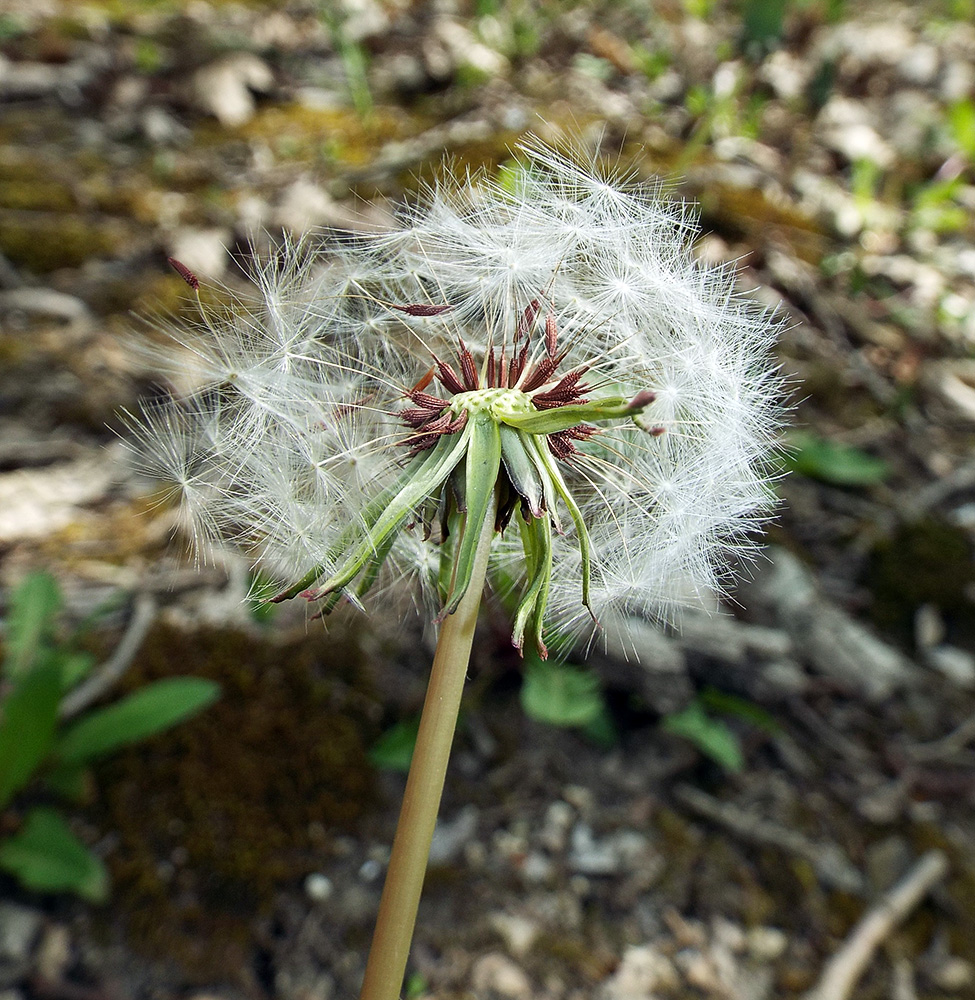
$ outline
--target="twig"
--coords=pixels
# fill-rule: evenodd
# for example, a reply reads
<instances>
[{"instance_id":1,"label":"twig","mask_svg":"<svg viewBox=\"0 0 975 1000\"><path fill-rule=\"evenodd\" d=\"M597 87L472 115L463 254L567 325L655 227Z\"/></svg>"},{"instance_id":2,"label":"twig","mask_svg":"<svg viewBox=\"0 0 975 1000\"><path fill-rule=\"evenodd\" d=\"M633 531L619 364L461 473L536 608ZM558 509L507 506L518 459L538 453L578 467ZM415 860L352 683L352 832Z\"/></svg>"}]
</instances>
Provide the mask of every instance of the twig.
<instances>
[{"instance_id":1,"label":"twig","mask_svg":"<svg viewBox=\"0 0 975 1000\"><path fill-rule=\"evenodd\" d=\"M930 761L950 758L962 751L965 747L975 736L975 713L960 723L956 728L944 736L930 742L918 744L907 748L907 754L914 761Z\"/></svg>"},{"instance_id":2,"label":"twig","mask_svg":"<svg viewBox=\"0 0 975 1000\"><path fill-rule=\"evenodd\" d=\"M948 868L947 856L941 850L932 850L924 854L900 881L880 897L852 930L843 944L827 963L816 986L804 995L803 1000L847 1000L880 944L884 941L936 883L944 877Z\"/></svg>"},{"instance_id":3,"label":"twig","mask_svg":"<svg viewBox=\"0 0 975 1000\"><path fill-rule=\"evenodd\" d=\"M763 817L742 810L733 804L721 801L691 785L678 785L674 791L675 796L684 804L706 818L722 825L744 840L771 846L809 861L820 879L831 887L854 893L862 892L863 878L860 872L849 860L838 845L827 841L815 841L796 831Z\"/></svg>"},{"instance_id":4,"label":"twig","mask_svg":"<svg viewBox=\"0 0 975 1000\"><path fill-rule=\"evenodd\" d=\"M113 654L102 664L81 684L67 695L60 704L59 715L62 720L67 720L80 713L112 686L127 670L156 617L157 605L154 599L145 593L135 599L132 617L127 628Z\"/></svg>"}]
</instances>

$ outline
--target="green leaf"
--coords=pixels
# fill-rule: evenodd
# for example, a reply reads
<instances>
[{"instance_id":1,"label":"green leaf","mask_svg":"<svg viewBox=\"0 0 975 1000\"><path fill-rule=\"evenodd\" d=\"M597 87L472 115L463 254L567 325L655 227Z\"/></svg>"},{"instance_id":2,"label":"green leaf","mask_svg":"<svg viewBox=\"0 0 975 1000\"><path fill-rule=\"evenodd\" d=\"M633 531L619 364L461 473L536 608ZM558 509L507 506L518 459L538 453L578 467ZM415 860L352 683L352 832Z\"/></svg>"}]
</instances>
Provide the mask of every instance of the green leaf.
<instances>
[{"instance_id":1,"label":"green leaf","mask_svg":"<svg viewBox=\"0 0 975 1000\"><path fill-rule=\"evenodd\" d=\"M4 672L9 678L28 670L41 646L53 636L56 615L61 606L61 594L55 579L47 572L35 572L27 576L11 595L6 638L7 655L4 665Z\"/></svg>"},{"instance_id":2,"label":"green leaf","mask_svg":"<svg viewBox=\"0 0 975 1000\"><path fill-rule=\"evenodd\" d=\"M16 679L13 688L0 709L0 807L5 806L18 791L25 786L52 748L57 720L57 709L61 694L59 665L53 660L48 660Z\"/></svg>"},{"instance_id":3,"label":"green leaf","mask_svg":"<svg viewBox=\"0 0 975 1000\"><path fill-rule=\"evenodd\" d=\"M47 892L71 891L90 901L97 902L104 900L108 890L108 876L103 864L75 837L62 817L52 809L40 807L29 812L21 830L0 846L0 867L16 876L26 888L36 891Z\"/></svg>"},{"instance_id":4,"label":"green leaf","mask_svg":"<svg viewBox=\"0 0 975 1000\"><path fill-rule=\"evenodd\" d=\"M605 701L595 672L552 661L543 661L534 656L526 656L524 681L520 693L521 704L526 714L538 721L553 725L567 727L586 726L595 721L605 710Z\"/></svg>"},{"instance_id":5,"label":"green leaf","mask_svg":"<svg viewBox=\"0 0 975 1000\"><path fill-rule=\"evenodd\" d=\"M58 665L62 693L69 691L83 680L92 670L96 662L95 657L87 652L57 649L52 652L52 657Z\"/></svg>"},{"instance_id":6,"label":"green leaf","mask_svg":"<svg viewBox=\"0 0 975 1000\"><path fill-rule=\"evenodd\" d=\"M770 713L758 705L746 699L724 692L712 687L707 687L700 694L699 698L702 706L714 712L739 718L750 723L760 730L773 735L781 732L781 726Z\"/></svg>"},{"instance_id":7,"label":"green leaf","mask_svg":"<svg viewBox=\"0 0 975 1000\"><path fill-rule=\"evenodd\" d=\"M975 103L971 99L965 98L951 105L948 112L948 119L953 140L964 154L970 158L975 157Z\"/></svg>"},{"instance_id":8,"label":"green leaf","mask_svg":"<svg viewBox=\"0 0 975 1000\"><path fill-rule=\"evenodd\" d=\"M408 772L412 759L420 723L420 717L417 716L397 723L385 732L371 749L368 755L370 761L376 768Z\"/></svg>"},{"instance_id":9,"label":"green leaf","mask_svg":"<svg viewBox=\"0 0 975 1000\"><path fill-rule=\"evenodd\" d=\"M695 701L681 711L667 716L663 719L662 726L665 731L681 736L689 741L699 750L730 772L737 773L744 768L744 760L738 739L725 723L709 716L699 702Z\"/></svg>"},{"instance_id":10,"label":"green leaf","mask_svg":"<svg viewBox=\"0 0 975 1000\"><path fill-rule=\"evenodd\" d=\"M85 763L164 730L200 711L215 700L219 692L219 686L210 680L186 677L165 679L151 684L113 704L89 714L68 728L55 746L55 754L60 763L71 764Z\"/></svg>"},{"instance_id":11,"label":"green leaf","mask_svg":"<svg viewBox=\"0 0 975 1000\"><path fill-rule=\"evenodd\" d=\"M582 728L581 733L589 741L602 750L609 750L617 746L620 741L620 732L608 707L604 705L601 711L589 722Z\"/></svg>"},{"instance_id":12,"label":"green leaf","mask_svg":"<svg viewBox=\"0 0 975 1000\"><path fill-rule=\"evenodd\" d=\"M785 460L787 468L811 478L836 485L853 487L873 485L886 479L891 471L887 462L853 447L830 441L807 432L799 432L790 436L788 453Z\"/></svg>"},{"instance_id":13,"label":"green leaf","mask_svg":"<svg viewBox=\"0 0 975 1000\"><path fill-rule=\"evenodd\" d=\"M745 0L743 12L743 37L746 45L756 47L764 51L770 50L781 40L784 29L784 21L788 0Z\"/></svg>"}]
</instances>

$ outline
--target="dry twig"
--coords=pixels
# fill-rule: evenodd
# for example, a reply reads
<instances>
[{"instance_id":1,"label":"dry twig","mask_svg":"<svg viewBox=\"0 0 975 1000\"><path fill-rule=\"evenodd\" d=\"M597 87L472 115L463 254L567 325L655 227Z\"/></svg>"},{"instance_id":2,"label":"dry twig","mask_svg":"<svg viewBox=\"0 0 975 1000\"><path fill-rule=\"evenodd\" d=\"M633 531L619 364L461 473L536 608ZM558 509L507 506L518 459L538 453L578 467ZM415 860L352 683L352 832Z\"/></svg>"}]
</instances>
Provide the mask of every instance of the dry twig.
<instances>
[{"instance_id":1,"label":"dry twig","mask_svg":"<svg viewBox=\"0 0 975 1000\"><path fill-rule=\"evenodd\" d=\"M846 1000L851 994L878 947L921 900L932 887L944 877L948 867L947 858L941 850L931 850L922 856L903 878L881 896L852 930L844 943L827 963L816 986L804 995L803 1000Z\"/></svg>"},{"instance_id":2,"label":"dry twig","mask_svg":"<svg viewBox=\"0 0 975 1000\"><path fill-rule=\"evenodd\" d=\"M827 841L815 841L798 832L766 818L743 810L733 803L723 802L690 785L679 785L674 789L677 799L699 814L724 826L738 837L751 842L771 846L809 861L820 879L829 886L853 893L862 892L863 878L860 872L849 860L838 845Z\"/></svg>"},{"instance_id":3,"label":"dry twig","mask_svg":"<svg viewBox=\"0 0 975 1000\"><path fill-rule=\"evenodd\" d=\"M102 664L81 684L67 695L61 703L59 713L62 720L70 719L80 713L112 686L124 673L131 663L156 617L157 605L154 599L145 593L136 598L131 619L123 636L111 657Z\"/></svg>"}]
</instances>

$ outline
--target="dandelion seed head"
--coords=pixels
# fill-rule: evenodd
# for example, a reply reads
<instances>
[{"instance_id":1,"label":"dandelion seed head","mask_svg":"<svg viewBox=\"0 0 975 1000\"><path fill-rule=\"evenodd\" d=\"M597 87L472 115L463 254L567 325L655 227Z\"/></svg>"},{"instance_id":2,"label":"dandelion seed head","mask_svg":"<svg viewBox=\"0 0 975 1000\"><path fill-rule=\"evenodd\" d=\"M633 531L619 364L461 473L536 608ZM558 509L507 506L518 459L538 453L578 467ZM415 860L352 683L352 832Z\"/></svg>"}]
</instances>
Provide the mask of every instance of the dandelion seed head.
<instances>
[{"instance_id":1,"label":"dandelion seed head","mask_svg":"<svg viewBox=\"0 0 975 1000\"><path fill-rule=\"evenodd\" d=\"M660 187L528 141L506 183L481 174L436 182L403 215L400 228L390 233L335 237L319 250L287 241L273 259L256 267L254 300L206 322L204 330L173 330L183 360L161 359L160 369L175 374L189 357L198 373L192 387L135 421L133 443L178 490L198 545L231 539L281 579L336 579L320 595L370 607L377 592L416 585L427 611L444 605L444 558L465 509L457 474L437 467L438 457L471 438L470 424L489 412L524 442L506 455L501 474L509 494L505 530L492 549L491 574L501 592L522 596L533 587L526 537L543 516L552 527L545 621L546 641L569 643L597 628L622 630L629 615L675 624L686 607L710 606L727 582L729 559L755 554L754 533L774 507L768 469L781 419L782 380L769 354L779 328L766 311L736 291L734 270L697 264L690 249L697 227L689 206L666 200ZM403 486L404 469L424 469L431 487L416 494ZM355 573L342 575L348 551L361 550ZM403 517L387 533L383 511L395 508ZM631 413L622 401L600 410L603 400L640 400ZM569 416L591 409L599 426ZM517 469L521 446L528 449L527 471ZM586 607L579 587L590 576Z\"/></svg>"}]
</instances>

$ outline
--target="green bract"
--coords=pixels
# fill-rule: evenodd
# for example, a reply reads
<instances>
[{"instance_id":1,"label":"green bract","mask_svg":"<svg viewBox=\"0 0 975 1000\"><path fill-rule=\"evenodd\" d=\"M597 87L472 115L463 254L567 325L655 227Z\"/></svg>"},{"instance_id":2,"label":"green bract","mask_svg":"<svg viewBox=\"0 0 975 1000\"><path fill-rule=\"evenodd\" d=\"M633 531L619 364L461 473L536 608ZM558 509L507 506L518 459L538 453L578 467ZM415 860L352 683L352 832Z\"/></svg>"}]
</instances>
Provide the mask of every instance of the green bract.
<instances>
[{"instance_id":1,"label":"green bract","mask_svg":"<svg viewBox=\"0 0 975 1000\"><path fill-rule=\"evenodd\" d=\"M339 538L331 555L340 568L315 588L325 569L318 567L274 599L278 602L300 594L310 600L325 600L319 614L328 614L344 597L356 605L371 587L400 530L421 522L429 534L436 518L441 535L441 619L454 612L469 587L479 534L495 491L498 495L497 530L504 530L513 518L521 538L528 574L516 607L512 641L521 650L527 634L543 657L547 652L541 635L552 572L552 532L563 533L558 511L563 504L575 527L582 563L582 603L589 608L590 541L582 515L563 478L545 437L587 424L637 417L653 399L653 393L643 391L631 400L617 396L538 409L529 394L516 388L492 387L456 393L439 412L432 410L433 419L446 417L445 426L457 428L441 434L431 446L414 455L395 484L378 496Z\"/></svg>"}]
</instances>

